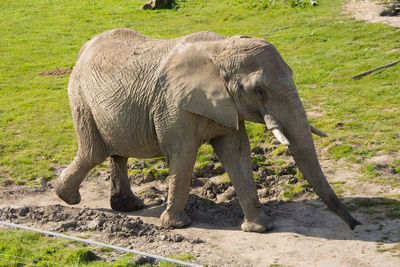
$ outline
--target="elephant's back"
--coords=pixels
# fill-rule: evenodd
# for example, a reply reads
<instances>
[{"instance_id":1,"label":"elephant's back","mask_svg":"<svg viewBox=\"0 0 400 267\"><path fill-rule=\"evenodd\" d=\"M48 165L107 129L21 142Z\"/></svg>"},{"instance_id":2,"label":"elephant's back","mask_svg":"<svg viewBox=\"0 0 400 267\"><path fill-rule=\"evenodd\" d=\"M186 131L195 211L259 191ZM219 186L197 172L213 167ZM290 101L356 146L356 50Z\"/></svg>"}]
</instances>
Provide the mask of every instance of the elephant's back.
<instances>
[{"instance_id":1,"label":"elephant's back","mask_svg":"<svg viewBox=\"0 0 400 267\"><path fill-rule=\"evenodd\" d=\"M159 150L151 115L152 104L157 100L154 91L155 79L150 70L157 66L158 62L149 54L152 47L157 47L161 41L150 38L129 29L115 29L96 36L86 43L81 50L78 60L71 75L69 87L70 102L75 94L80 96L88 105L96 125L100 133L108 146L110 153L125 156L136 156L145 157L159 155Z\"/></svg>"},{"instance_id":2,"label":"elephant's back","mask_svg":"<svg viewBox=\"0 0 400 267\"><path fill-rule=\"evenodd\" d=\"M213 32L207 31L203 31L201 32L193 33L180 38L185 39L186 42L192 42L190 43L209 41L216 41L226 39L226 37L220 35Z\"/></svg>"},{"instance_id":3,"label":"elephant's back","mask_svg":"<svg viewBox=\"0 0 400 267\"><path fill-rule=\"evenodd\" d=\"M101 50L106 53L111 52L110 50L112 50L119 46L124 44L136 45L153 39L133 30L125 28L116 28L118 29L113 29L97 35L92 38L84 44L80 50L78 59L82 54L87 53L92 53Z\"/></svg>"}]
</instances>

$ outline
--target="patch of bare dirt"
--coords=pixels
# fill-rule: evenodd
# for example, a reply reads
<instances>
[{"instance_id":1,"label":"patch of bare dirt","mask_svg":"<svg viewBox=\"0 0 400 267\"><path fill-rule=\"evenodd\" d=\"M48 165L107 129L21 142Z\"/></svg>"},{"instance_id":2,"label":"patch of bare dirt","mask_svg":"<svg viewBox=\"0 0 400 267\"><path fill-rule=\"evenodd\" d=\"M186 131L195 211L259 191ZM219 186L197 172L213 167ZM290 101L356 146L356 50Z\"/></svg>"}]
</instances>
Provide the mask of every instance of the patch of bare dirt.
<instances>
[{"instance_id":1,"label":"patch of bare dirt","mask_svg":"<svg viewBox=\"0 0 400 267\"><path fill-rule=\"evenodd\" d=\"M281 201L282 193L286 185L301 185L293 173L294 161L289 160L277 170L271 166L253 167L258 176L257 187L265 211L270 217L275 226L272 231L264 234L242 232L239 227L243 219L243 214L232 186L221 173L221 165L217 162L206 165L194 173L191 195L185 209L192 218L192 225L183 229L166 229L161 227L159 217L165 208L168 196L167 184L161 180L152 180L136 174L131 176L133 192L144 200L145 206L142 210L126 213L111 211L109 203L109 174L107 170L99 169L92 171L81 187L82 202L72 208L56 197L51 182L32 187L16 186L12 185L0 188L0 219L73 235L86 236L90 239L159 255L169 256L187 253L197 256L196 263L212 266L267 266L271 264L280 264L284 266L383 266L400 266L400 258L395 256L398 251L394 249L399 240L400 219L386 217L384 212L378 209L373 212L368 207L358 208L353 204L366 201L379 203L391 196L399 193L399 189L367 182L360 182L361 170L356 164L350 165L346 162L321 160L322 166L331 184L342 184L343 190L340 194L346 204L353 209L351 213L364 224L352 231L334 214L327 209L310 190L296 196L295 201ZM390 156L378 156L369 160L375 164L390 165L394 158ZM269 149L255 147L252 152L253 157L272 157ZM141 162L128 167L132 169L143 169ZM111 261L121 254L115 253L106 260ZM165 168L165 164L160 164L159 168Z\"/></svg>"},{"instance_id":2,"label":"patch of bare dirt","mask_svg":"<svg viewBox=\"0 0 400 267\"><path fill-rule=\"evenodd\" d=\"M141 161L129 164L131 185L134 193L143 200L145 207L139 211L122 214L111 210L109 202L110 175L107 169L93 169L81 186L82 202L72 208L58 199L53 191L51 182L28 187L12 185L0 188L0 219L75 235L90 235L90 239L165 256L188 253L198 256L195 262L212 266L266 266L277 263L286 266L380 266L379 262L385 262L389 266L400 266L400 258L394 257L390 251L399 241L400 220L395 218L387 218L384 210L371 210L367 208L359 208L353 203L377 203L396 195L400 195L400 189L374 183L360 181L364 170L357 164L353 164L343 161L331 161L322 158L321 165L328 179L338 193L352 210L353 215L364 224L352 231L320 201L309 187L304 187L304 181L296 176L296 165L290 156L290 152L282 150L278 156L274 155L279 145L269 144L265 147L253 147L252 152L253 159L262 162L261 166L253 164L258 192L265 211L270 217L275 226L271 232L263 234L241 232L240 228L243 218L243 213L238 202L234 188L225 174L222 166L216 158L211 162L197 166L193 174L191 195L185 209L192 218L192 225L183 229L170 230L161 227L159 217L165 208L168 195L168 184L162 179L156 179L143 172L147 164ZM380 166L379 173L387 173L392 179L398 179L400 174L388 171L396 159L400 159L400 154L394 155L379 155L369 159L368 164ZM292 196L295 201L289 202L285 201L284 193L287 187L296 187L303 186L304 190ZM162 170L167 167L165 162L158 162L154 168ZM114 253L114 257L107 259L111 261L121 254Z\"/></svg>"},{"instance_id":3,"label":"patch of bare dirt","mask_svg":"<svg viewBox=\"0 0 400 267\"><path fill-rule=\"evenodd\" d=\"M387 4L386 8L379 14L382 16L399 16L400 14L400 1L398 0L396 2L392 2Z\"/></svg>"},{"instance_id":4,"label":"patch of bare dirt","mask_svg":"<svg viewBox=\"0 0 400 267\"><path fill-rule=\"evenodd\" d=\"M50 70L40 72L40 75L45 76L55 76L59 78L60 78L66 75L71 73L73 68L71 67L67 68L53 68Z\"/></svg>"},{"instance_id":5,"label":"patch of bare dirt","mask_svg":"<svg viewBox=\"0 0 400 267\"><path fill-rule=\"evenodd\" d=\"M363 172L361 165L340 161L332 161L322 158L321 165L328 179L355 217L364 224L352 231L320 201L309 187L303 187L303 191L292 196L295 201L285 201L284 192L289 187L304 186L304 180L299 179L296 174L296 166L288 151L283 151L274 157L278 144L264 147L253 147L251 156L264 164L253 164L258 192L263 208L271 219L275 227L270 233L244 233L239 229L243 219L243 213L238 202L233 186L224 174L224 169L217 159L196 168L193 174L191 194L185 209L192 219L192 225L183 229L165 229L161 227L159 217L165 208L168 195L168 187L166 182L143 173L146 166L145 162L130 163L128 169L134 174L130 176L132 190L146 204L143 209L128 213L119 213L110 209L109 198L110 176L107 169L93 169L80 187L82 202L72 208L60 200L53 191L52 184L44 182L36 186L21 186L11 185L0 188L0 219L73 235L87 236L91 239L158 255L169 256L184 254L196 255L196 263L212 266L267 266L275 263L284 266L379 266L400 266L400 258L396 256L400 251L395 247L399 245L400 211L390 211L391 206L369 208L369 204L385 202L393 196L400 195L400 189L371 182L360 182ZM400 153L391 155L380 155L370 158L367 163L377 165L381 174L386 173L389 178L400 179L400 173L389 173L394 160L400 159ZM122 254L114 253L110 256L100 255L108 261L112 261ZM153 167L161 170L167 167L163 161ZM363 207L357 207L357 203L368 203ZM398 200L393 199L392 203L398 204ZM393 217L386 217L388 211ZM343 123L338 123L338 127L343 127Z\"/></svg>"},{"instance_id":6,"label":"patch of bare dirt","mask_svg":"<svg viewBox=\"0 0 400 267\"><path fill-rule=\"evenodd\" d=\"M130 163L128 168L134 174L130 176L132 189L136 195L143 200L145 207L141 210L124 214L112 211L109 204L109 172L105 169L93 169L81 186L82 202L72 208L58 199L53 191L51 182L29 187L11 185L0 188L0 219L75 235L88 235L94 240L165 256L189 253L197 256L196 262L213 266L267 266L271 264L280 264L284 266L378 266L384 261L387 266L400 266L400 259L391 252L399 241L400 218L386 218L387 208L371 210L367 207L358 208L354 203L379 203L393 196L400 194L400 189L385 185L359 181L363 171L359 165L341 161L321 160L321 164L328 179L338 193L352 210L352 214L364 224L352 231L320 201L309 187L303 187L303 191L293 196L295 201L285 202L284 191L291 186L297 187L305 184L303 180L299 180L295 173L296 167L290 156L290 152L284 151L278 156L273 155L277 145L269 145L265 147L253 147L251 157L265 163L260 167L254 163L253 170L257 177L257 190L265 211L270 217L275 226L271 232L263 234L245 233L240 230L243 214L237 199L233 186L227 178L221 165L216 159L195 169L192 180L192 191L185 209L192 218L192 225L183 229L165 229L161 227L159 217L165 208L168 195L168 184L161 179L157 180L143 173L145 162ZM371 158L368 163L383 167L379 171L389 170L395 159L400 159L400 155L382 155ZM110 261L121 255L115 253L111 256L100 255ZM157 164L154 169L166 169L166 164L162 162ZM400 175L387 172L393 179ZM270 164L268 159L273 159Z\"/></svg>"},{"instance_id":7,"label":"patch of bare dirt","mask_svg":"<svg viewBox=\"0 0 400 267\"><path fill-rule=\"evenodd\" d=\"M161 227L151 224L144 223L140 218L130 218L125 214L111 213L85 208L84 209L67 207L60 205L50 205L48 206L27 206L19 208L4 207L0 209L0 218L3 220L9 220L15 223L25 223L32 222L44 225L48 230L59 232L73 231L80 232L95 231L108 234L110 240L114 237L118 238L131 237L143 237L148 242L154 242L155 239L163 241L178 242L185 240L184 236L171 234L166 230Z\"/></svg>"},{"instance_id":8,"label":"patch of bare dirt","mask_svg":"<svg viewBox=\"0 0 400 267\"><path fill-rule=\"evenodd\" d=\"M352 0L347 2L347 3L344 7L347 12L353 17L357 19L361 19L371 23L385 23L395 27L400 28L400 16L382 16L381 14L386 14L392 10L393 5L397 5L396 3L388 3L388 1L382 1L360 0ZM394 8L397 15L396 6Z\"/></svg>"}]
</instances>

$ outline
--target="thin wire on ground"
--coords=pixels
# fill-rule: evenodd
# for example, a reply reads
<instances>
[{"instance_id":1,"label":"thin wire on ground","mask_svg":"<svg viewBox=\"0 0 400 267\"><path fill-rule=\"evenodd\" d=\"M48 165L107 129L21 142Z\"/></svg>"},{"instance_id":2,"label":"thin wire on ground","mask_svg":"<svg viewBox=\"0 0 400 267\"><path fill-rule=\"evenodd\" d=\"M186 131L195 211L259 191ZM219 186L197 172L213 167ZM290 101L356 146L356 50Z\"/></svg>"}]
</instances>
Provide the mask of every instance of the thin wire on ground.
<instances>
[{"instance_id":1,"label":"thin wire on ground","mask_svg":"<svg viewBox=\"0 0 400 267\"><path fill-rule=\"evenodd\" d=\"M181 261L157 255L151 254L130 249L123 248L111 245L98 242L65 235L36 228L10 223L4 221L0 221L0 225L2 225L10 227L15 228L41 233L46 235L53 236L61 238L68 239L93 245L104 247L125 252L127 253L131 253L154 259L161 260L177 264L184 266L193 267L201 267L201 265L194 264Z\"/></svg>"},{"instance_id":2,"label":"thin wire on ground","mask_svg":"<svg viewBox=\"0 0 400 267\"><path fill-rule=\"evenodd\" d=\"M66 266L68 265L65 265L53 262L40 260L37 260L33 258L29 258L17 256L5 254L0 253L0 262L1 260L8 261L14 261L17 263L22 263L26 265L35 265L36 267L36 264L27 263L23 262L18 262L14 260L16 259L20 259L22 260L36 262L36 261L42 263L48 263L52 265ZM13 260L4 258L7 257L16 258Z\"/></svg>"},{"instance_id":3,"label":"thin wire on ground","mask_svg":"<svg viewBox=\"0 0 400 267\"><path fill-rule=\"evenodd\" d=\"M32 266L36 266L35 264L22 262L12 260L6 259L0 257L0 261L5 261L7 262L20 264Z\"/></svg>"}]
</instances>

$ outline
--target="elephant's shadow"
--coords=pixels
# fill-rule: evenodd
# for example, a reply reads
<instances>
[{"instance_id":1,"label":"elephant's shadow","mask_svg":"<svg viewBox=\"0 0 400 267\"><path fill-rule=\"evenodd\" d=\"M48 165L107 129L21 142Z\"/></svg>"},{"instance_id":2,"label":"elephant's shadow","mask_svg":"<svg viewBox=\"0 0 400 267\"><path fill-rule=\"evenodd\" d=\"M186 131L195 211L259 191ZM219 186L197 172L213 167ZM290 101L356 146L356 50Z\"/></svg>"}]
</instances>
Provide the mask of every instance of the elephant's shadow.
<instances>
[{"instance_id":1,"label":"elephant's shadow","mask_svg":"<svg viewBox=\"0 0 400 267\"><path fill-rule=\"evenodd\" d=\"M363 224L358 226L352 231L338 216L331 211L318 199L284 202L270 201L264 205L275 226L273 232L292 232L304 236L324 238L332 240L358 240L371 242L395 243L399 242L400 228L400 201L384 198L371 198L347 197L342 200L355 218Z\"/></svg>"},{"instance_id":2,"label":"elephant's shadow","mask_svg":"<svg viewBox=\"0 0 400 267\"><path fill-rule=\"evenodd\" d=\"M384 198L342 198L343 201L353 214L362 224L358 226L353 231L336 215L327 208L320 200L312 199L287 202L279 201L269 201L264 203L263 207L271 219L274 225L273 230L263 234L276 233L292 233L305 236L324 238L334 240L359 240L373 242L394 243L399 242L400 228L400 201ZM241 209L237 200L232 200L228 202L218 203L208 199L204 199L196 195L190 195L186 210L192 218L192 224L187 228L198 228L220 230L236 230L240 231L240 225L243 219L243 214ZM149 205L145 206L142 210L128 213L129 215L158 218L165 209L165 203Z\"/></svg>"}]
</instances>

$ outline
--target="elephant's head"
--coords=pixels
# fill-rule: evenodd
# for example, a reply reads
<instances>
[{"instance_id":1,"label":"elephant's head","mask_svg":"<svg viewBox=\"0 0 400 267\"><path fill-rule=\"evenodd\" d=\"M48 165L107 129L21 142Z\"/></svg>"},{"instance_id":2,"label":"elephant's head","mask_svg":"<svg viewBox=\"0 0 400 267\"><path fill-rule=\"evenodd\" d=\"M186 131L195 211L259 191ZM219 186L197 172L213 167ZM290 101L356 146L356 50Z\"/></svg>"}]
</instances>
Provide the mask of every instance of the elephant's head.
<instances>
[{"instance_id":1,"label":"elephant's head","mask_svg":"<svg viewBox=\"0 0 400 267\"><path fill-rule=\"evenodd\" d=\"M278 140L289 147L299 168L324 203L349 225L351 229L360 223L351 216L337 197L328 183L321 169L316 153L312 136L312 132L321 135L326 135L309 124L306 114L295 85L291 69L284 61L274 46L264 40L240 36L210 41L184 42L178 46L164 65L162 76L162 82L170 88L175 88L168 92L170 99L178 106L189 111L208 117L226 126L238 128L238 120L245 120L265 124L268 130L271 130Z\"/></svg>"}]
</instances>

